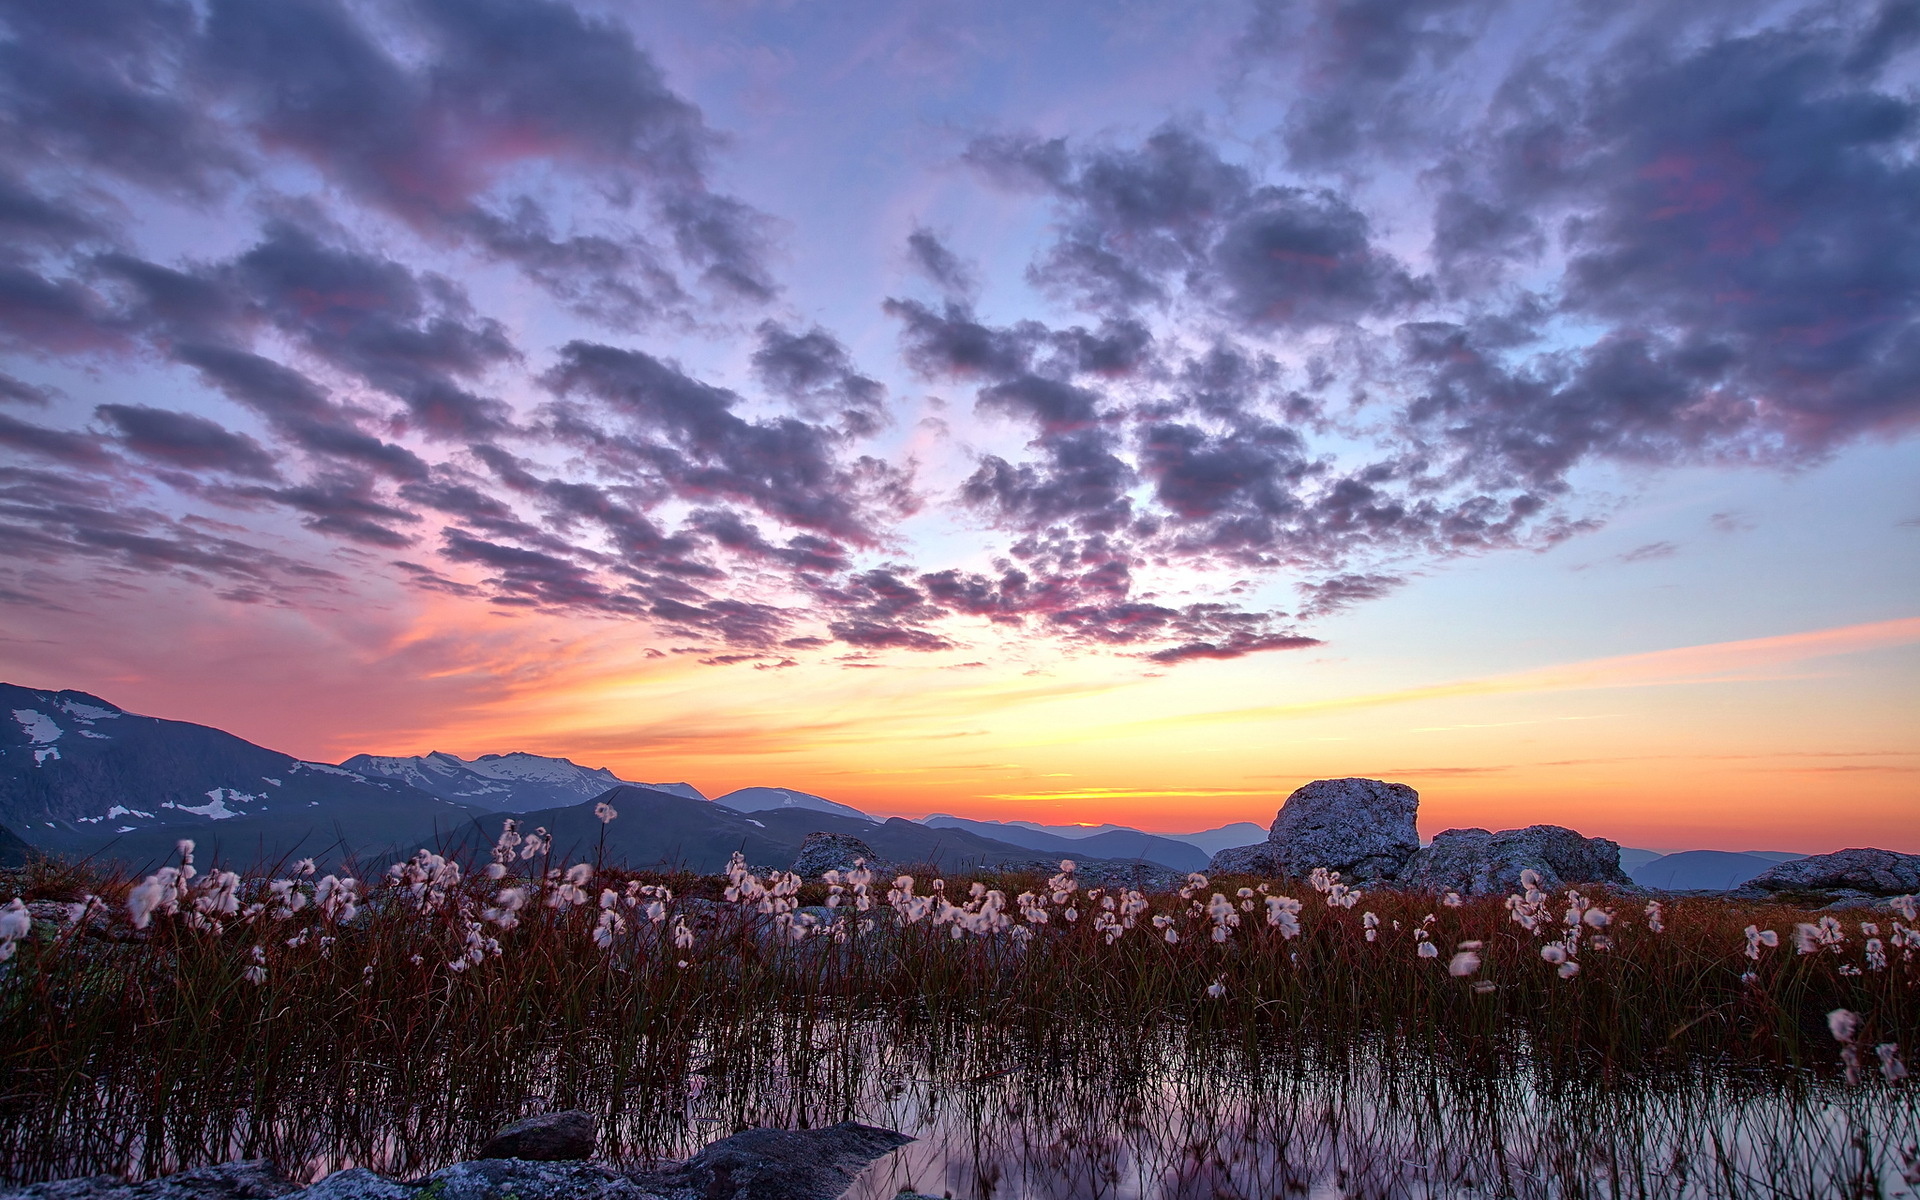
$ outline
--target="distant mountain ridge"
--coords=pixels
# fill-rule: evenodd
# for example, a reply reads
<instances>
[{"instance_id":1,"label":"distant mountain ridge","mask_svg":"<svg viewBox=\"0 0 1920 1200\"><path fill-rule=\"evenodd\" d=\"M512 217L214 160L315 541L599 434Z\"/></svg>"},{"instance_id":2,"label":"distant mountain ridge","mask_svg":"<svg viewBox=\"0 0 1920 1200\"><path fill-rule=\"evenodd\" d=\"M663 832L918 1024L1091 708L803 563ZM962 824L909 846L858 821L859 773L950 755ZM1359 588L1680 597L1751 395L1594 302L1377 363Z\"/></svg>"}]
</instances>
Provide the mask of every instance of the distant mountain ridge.
<instances>
[{"instance_id":1,"label":"distant mountain ridge","mask_svg":"<svg viewBox=\"0 0 1920 1200\"><path fill-rule=\"evenodd\" d=\"M606 768L584 768L567 759L520 752L482 755L470 761L444 751L415 756L354 755L338 765L365 777L393 779L444 799L491 811L517 811L569 805L623 785L651 788L701 801L707 798L687 783L643 783L622 779Z\"/></svg>"},{"instance_id":2,"label":"distant mountain ridge","mask_svg":"<svg viewBox=\"0 0 1920 1200\"><path fill-rule=\"evenodd\" d=\"M1074 838L1036 828L1025 822L991 822L941 815L924 818L920 823L930 828L964 830L988 838L1055 856L1141 859L1184 872L1205 871L1210 855L1190 843L1123 827L1111 827Z\"/></svg>"},{"instance_id":3,"label":"distant mountain ridge","mask_svg":"<svg viewBox=\"0 0 1920 1200\"><path fill-rule=\"evenodd\" d=\"M319 852L345 841L366 848L415 837L421 831L464 824L475 811L396 781L369 779L329 764L303 761L211 727L134 714L92 694L0 685L0 823L40 850L86 856L110 849L112 857L137 864L170 858L179 838L193 838L208 856L223 846L230 857Z\"/></svg>"},{"instance_id":4,"label":"distant mountain ridge","mask_svg":"<svg viewBox=\"0 0 1920 1200\"><path fill-rule=\"evenodd\" d=\"M736 790L715 798L713 802L738 812L755 813L779 809L802 809L829 813L855 818L876 824L879 820L854 807L798 790L758 786Z\"/></svg>"}]
</instances>

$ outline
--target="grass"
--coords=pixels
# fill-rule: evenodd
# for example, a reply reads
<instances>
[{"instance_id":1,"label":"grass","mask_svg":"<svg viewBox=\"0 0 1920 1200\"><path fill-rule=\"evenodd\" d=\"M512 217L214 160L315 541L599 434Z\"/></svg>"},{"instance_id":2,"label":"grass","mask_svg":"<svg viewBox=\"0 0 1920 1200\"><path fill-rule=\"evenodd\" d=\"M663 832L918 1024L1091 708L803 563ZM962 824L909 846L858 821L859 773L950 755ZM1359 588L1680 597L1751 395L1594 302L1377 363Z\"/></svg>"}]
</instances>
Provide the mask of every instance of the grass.
<instances>
[{"instance_id":1,"label":"grass","mask_svg":"<svg viewBox=\"0 0 1920 1200\"><path fill-rule=\"evenodd\" d=\"M1913 1084L1881 1081L1875 1045L1913 1047L1920 1029L1920 969L1907 934L1883 913L1843 917L1838 947L1798 954L1793 930L1818 918L1796 907L1686 898L1666 905L1656 932L1640 896L1586 896L1609 919L1580 922L1571 979L1541 949L1567 940L1566 896L1547 897L1537 929L1515 924L1505 897L1472 898L1454 908L1419 895L1369 892L1345 908L1309 881L1219 878L1177 894L1136 898L1131 929L1096 928L1108 898L1118 921L1128 898L1021 875L917 883L912 897L841 883L837 922L800 935L830 889L793 880L592 873L514 856L500 879L426 859L361 890L352 911L315 902L320 880L296 874L194 877L175 912L155 911L140 930L127 917L138 880L42 861L12 882L24 898L95 904L78 922L37 922L0 973L0 1171L17 1180L103 1171L141 1176L251 1153L326 1166L368 1161L407 1173L455 1159L531 1103L587 1107L620 1128L619 1155L677 1153L744 1120L825 1121L894 1103L927 1077L990 1092L1002 1076L1037 1079L1047 1063L1093 1062L1108 1080L1167 1078L1167 1063L1200 1054L1269 1081L1276 1063L1337 1076L1356 1060L1418 1088L1470 1095L1520 1079L1537 1095L1756 1089L1753 1095L1912 1115ZM1858 1012L1863 1079L1846 1081L1827 1013ZM1268 896L1299 899L1297 936L1267 922ZM1777 931L1781 944L1748 958L1746 927ZM1861 920L1876 924L1886 966L1872 969ZM1480 943L1471 974L1448 972L1458 946ZM1109 1101L1067 1097L1060 1111L1111 1109ZM1897 1151L1866 1117L1881 1158Z\"/></svg>"}]
</instances>

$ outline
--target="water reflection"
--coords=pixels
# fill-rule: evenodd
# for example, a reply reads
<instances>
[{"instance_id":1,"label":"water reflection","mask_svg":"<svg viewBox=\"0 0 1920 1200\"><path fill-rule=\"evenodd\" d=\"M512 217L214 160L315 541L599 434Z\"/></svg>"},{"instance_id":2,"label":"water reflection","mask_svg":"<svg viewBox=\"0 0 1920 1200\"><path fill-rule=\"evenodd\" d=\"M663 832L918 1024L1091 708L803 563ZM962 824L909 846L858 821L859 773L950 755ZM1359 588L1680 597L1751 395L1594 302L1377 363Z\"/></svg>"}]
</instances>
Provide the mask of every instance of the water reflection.
<instances>
[{"instance_id":1,"label":"water reflection","mask_svg":"<svg viewBox=\"0 0 1920 1200\"><path fill-rule=\"evenodd\" d=\"M871 1167L850 1194L858 1200L887 1200L903 1187L970 1200L1190 1200L1233 1197L1835 1197L1909 1194L1903 1148L1920 1134L1915 1087L1845 1083L1791 1069L1716 1069L1706 1063L1641 1065L1637 1072L1535 1060L1521 1043L1478 1049L1255 1036L1204 1036L1174 1025L1147 1032L1106 1028L931 1025L826 1017L690 1032L621 1051L581 1044L530 1048L523 1055L395 1072L389 1064L337 1064L269 1081L211 1081L195 1095L155 1097L112 1077L96 1078L94 1097L49 1097L0 1123L0 1153L14 1179L104 1172L149 1175L201 1162L267 1155L311 1178L354 1164L411 1177L464 1156L497 1125L539 1108L584 1107L603 1116L603 1151L631 1164L683 1156L718 1136L758 1124L806 1128L850 1118L898 1129L920 1139Z\"/></svg>"}]
</instances>

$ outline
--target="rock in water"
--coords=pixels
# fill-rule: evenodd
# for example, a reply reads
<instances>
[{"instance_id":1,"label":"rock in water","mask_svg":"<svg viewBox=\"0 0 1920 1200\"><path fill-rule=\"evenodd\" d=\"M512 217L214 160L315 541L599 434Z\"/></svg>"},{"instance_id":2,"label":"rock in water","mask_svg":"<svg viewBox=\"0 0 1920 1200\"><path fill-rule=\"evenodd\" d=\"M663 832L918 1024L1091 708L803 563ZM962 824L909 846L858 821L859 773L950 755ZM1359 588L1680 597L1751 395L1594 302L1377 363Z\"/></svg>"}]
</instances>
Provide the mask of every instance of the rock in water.
<instances>
[{"instance_id":1,"label":"rock in water","mask_svg":"<svg viewBox=\"0 0 1920 1200\"><path fill-rule=\"evenodd\" d=\"M429 1175L416 1195L441 1200L563 1200L667 1200L666 1196L626 1173L598 1162L548 1162L519 1159L493 1159L459 1163ZM366 1192L332 1195L325 1200L386 1200L380 1193ZM323 1200L303 1193L288 1200ZM309 1190L324 1188L333 1176Z\"/></svg>"},{"instance_id":2,"label":"rock in water","mask_svg":"<svg viewBox=\"0 0 1920 1200\"><path fill-rule=\"evenodd\" d=\"M858 860L864 860L868 869L872 871L877 882L886 872L885 866L863 840L848 834L813 832L806 835L791 870L804 879L815 879L830 869L844 873L854 869Z\"/></svg>"},{"instance_id":3,"label":"rock in water","mask_svg":"<svg viewBox=\"0 0 1920 1200\"><path fill-rule=\"evenodd\" d=\"M128 1184L108 1176L58 1180L11 1189L0 1189L0 1200L270 1200L296 1192L299 1188L267 1160L248 1160L192 1169L138 1184Z\"/></svg>"},{"instance_id":4,"label":"rock in water","mask_svg":"<svg viewBox=\"0 0 1920 1200\"><path fill-rule=\"evenodd\" d=\"M640 1181L667 1195L685 1194L707 1200L837 1200L851 1185L856 1175L870 1162L914 1139L896 1132L849 1121L816 1131L748 1130L709 1145L683 1164Z\"/></svg>"},{"instance_id":5,"label":"rock in water","mask_svg":"<svg viewBox=\"0 0 1920 1200\"><path fill-rule=\"evenodd\" d=\"M1740 890L1749 893L1769 893L1802 890L1843 890L1881 896L1920 893L1920 856L1873 848L1853 848L1783 863L1766 870L1743 885Z\"/></svg>"},{"instance_id":6,"label":"rock in water","mask_svg":"<svg viewBox=\"0 0 1920 1200\"><path fill-rule=\"evenodd\" d=\"M1443 831L1408 861L1397 882L1403 886L1436 893L1451 891L1469 896L1519 892L1521 871L1530 869L1538 873L1543 890L1554 890L1569 884L1603 884L1617 888L1638 890L1619 865L1619 845L1609 839L1586 837L1573 830L1553 825L1538 825L1493 833L1479 828Z\"/></svg>"},{"instance_id":7,"label":"rock in water","mask_svg":"<svg viewBox=\"0 0 1920 1200\"><path fill-rule=\"evenodd\" d=\"M1266 843L1223 850L1210 862L1210 871L1218 873L1244 872L1304 876L1321 867L1337 871L1350 880L1362 882L1390 879L1420 849L1415 821L1419 794L1409 786L1359 778L1313 781L1292 793L1276 815Z\"/></svg>"},{"instance_id":8,"label":"rock in water","mask_svg":"<svg viewBox=\"0 0 1920 1200\"><path fill-rule=\"evenodd\" d=\"M563 1112L532 1116L509 1124L498 1131L483 1145L476 1157L480 1159L516 1159L538 1161L582 1160L592 1157L597 1139L597 1123L592 1116L582 1111L569 1110Z\"/></svg>"}]
</instances>

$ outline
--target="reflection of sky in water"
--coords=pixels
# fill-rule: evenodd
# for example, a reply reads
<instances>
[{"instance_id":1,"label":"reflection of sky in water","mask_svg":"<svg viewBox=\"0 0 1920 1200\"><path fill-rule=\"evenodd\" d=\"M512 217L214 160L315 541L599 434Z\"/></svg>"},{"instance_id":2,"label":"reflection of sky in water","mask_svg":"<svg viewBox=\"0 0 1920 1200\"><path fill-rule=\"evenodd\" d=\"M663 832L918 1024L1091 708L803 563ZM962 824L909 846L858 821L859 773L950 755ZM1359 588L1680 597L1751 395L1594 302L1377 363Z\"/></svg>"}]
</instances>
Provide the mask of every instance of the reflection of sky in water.
<instances>
[{"instance_id":1,"label":"reflection of sky in water","mask_svg":"<svg viewBox=\"0 0 1920 1200\"><path fill-rule=\"evenodd\" d=\"M18 1179L105 1172L143 1176L236 1157L270 1157L308 1180L354 1164L413 1179L468 1154L495 1128L526 1113L581 1106L602 1118L601 1154L632 1164L679 1158L742 1127L816 1128L848 1118L899 1130L918 1140L870 1166L848 1194L849 1200L890 1200L903 1186L958 1200L1184 1200L1363 1197L1807 1197L1855 1195L1862 1164L1888 1197L1907 1195L1900 1149L1920 1128L1920 1091L1767 1067L1717 1069L1702 1063L1553 1065L1519 1045L1424 1048L1185 1035L1177 1027L1145 1038L1105 1026L927 1025L903 1032L827 1019L662 1038L635 1054L607 1056L599 1045L531 1049L514 1063L361 1064L357 1083L342 1091L317 1064L300 1064L270 1087L271 1122L249 1116L250 1089L237 1081L162 1097L106 1088L95 1106L69 1104L67 1117L25 1110L0 1127L0 1162Z\"/></svg>"}]
</instances>

